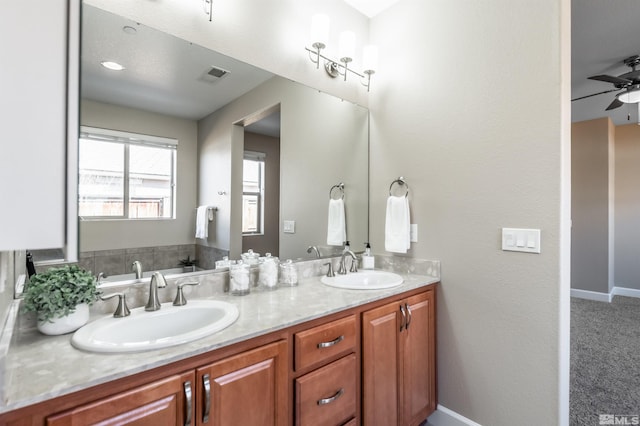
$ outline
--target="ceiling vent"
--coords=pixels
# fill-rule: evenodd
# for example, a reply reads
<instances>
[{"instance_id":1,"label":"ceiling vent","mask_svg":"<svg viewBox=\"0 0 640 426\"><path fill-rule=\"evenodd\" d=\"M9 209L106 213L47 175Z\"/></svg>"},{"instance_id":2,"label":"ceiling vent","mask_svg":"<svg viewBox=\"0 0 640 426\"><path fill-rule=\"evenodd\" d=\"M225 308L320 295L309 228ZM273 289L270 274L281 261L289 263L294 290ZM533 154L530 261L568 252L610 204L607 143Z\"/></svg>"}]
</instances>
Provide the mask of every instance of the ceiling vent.
<instances>
[{"instance_id":1,"label":"ceiling vent","mask_svg":"<svg viewBox=\"0 0 640 426\"><path fill-rule=\"evenodd\" d=\"M207 70L201 75L200 80L209 83L214 83L218 81L224 77L229 74L229 71L213 66L208 70Z\"/></svg>"}]
</instances>

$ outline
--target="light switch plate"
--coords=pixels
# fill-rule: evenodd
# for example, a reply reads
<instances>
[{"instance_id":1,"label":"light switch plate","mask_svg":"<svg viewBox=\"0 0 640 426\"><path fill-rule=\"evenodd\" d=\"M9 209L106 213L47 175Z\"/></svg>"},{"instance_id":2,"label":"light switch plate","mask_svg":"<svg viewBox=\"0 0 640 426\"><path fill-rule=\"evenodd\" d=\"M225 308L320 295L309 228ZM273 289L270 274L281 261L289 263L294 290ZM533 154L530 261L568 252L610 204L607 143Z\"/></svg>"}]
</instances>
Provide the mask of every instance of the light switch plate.
<instances>
[{"instance_id":1,"label":"light switch plate","mask_svg":"<svg viewBox=\"0 0 640 426\"><path fill-rule=\"evenodd\" d=\"M541 231L537 229L509 228L502 228L502 251L514 251L530 253L540 253L541 235Z\"/></svg>"},{"instance_id":2,"label":"light switch plate","mask_svg":"<svg viewBox=\"0 0 640 426\"><path fill-rule=\"evenodd\" d=\"M295 221L293 220L284 220L283 223L283 232L286 233L295 233Z\"/></svg>"}]
</instances>

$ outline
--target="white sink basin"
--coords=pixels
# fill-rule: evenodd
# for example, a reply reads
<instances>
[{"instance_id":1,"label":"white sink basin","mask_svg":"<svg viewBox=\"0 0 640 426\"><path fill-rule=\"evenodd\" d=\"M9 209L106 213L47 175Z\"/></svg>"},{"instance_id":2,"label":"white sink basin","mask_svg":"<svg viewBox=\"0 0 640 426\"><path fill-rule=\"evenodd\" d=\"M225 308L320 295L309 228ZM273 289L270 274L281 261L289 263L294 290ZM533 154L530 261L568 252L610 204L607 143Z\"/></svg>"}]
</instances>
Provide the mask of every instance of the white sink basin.
<instances>
[{"instance_id":1,"label":"white sink basin","mask_svg":"<svg viewBox=\"0 0 640 426\"><path fill-rule=\"evenodd\" d=\"M391 288L403 284L403 278L399 275L391 272L372 270L365 270L354 273L348 273L345 275L337 275L334 277L322 277L321 282L329 286L346 289L370 290Z\"/></svg>"},{"instance_id":2,"label":"white sink basin","mask_svg":"<svg viewBox=\"0 0 640 426\"><path fill-rule=\"evenodd\" d=\"M132 309L130 316L123 318L115 318L110 315L91 322L76 331L72 337L71 344L76 348L94 352L106 352L113 353L136 352L162 348L185 343L204 337L219 331L229 326L238 318L239 312L235 305L225 302L213 300L194 300L183 306L174 306L170 303L164 303L159 311L145 312L143 307Z\"/></svg>"}]
</instances>

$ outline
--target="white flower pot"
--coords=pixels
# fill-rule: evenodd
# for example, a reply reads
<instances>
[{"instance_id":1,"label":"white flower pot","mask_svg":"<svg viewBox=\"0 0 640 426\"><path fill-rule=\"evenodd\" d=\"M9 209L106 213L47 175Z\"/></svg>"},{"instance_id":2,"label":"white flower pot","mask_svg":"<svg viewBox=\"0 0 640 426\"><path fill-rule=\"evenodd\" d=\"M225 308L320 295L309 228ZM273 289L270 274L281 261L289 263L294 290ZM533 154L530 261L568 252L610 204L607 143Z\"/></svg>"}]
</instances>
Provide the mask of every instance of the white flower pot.
<instances>
[{"instance_id":1,"label":"white flower pot","mask_svg":"<svg viewBox=\"0 0 640 426\"><path fill-rule=\"evenodd\" d=\"M76 330L86 324L89 319L89 306L84 303L76 306L75 311L66 316L53 318L49 321L37 321L37 329L42 333L48 335L59 335L69 333Z\"/></svg>"}]
</instances>

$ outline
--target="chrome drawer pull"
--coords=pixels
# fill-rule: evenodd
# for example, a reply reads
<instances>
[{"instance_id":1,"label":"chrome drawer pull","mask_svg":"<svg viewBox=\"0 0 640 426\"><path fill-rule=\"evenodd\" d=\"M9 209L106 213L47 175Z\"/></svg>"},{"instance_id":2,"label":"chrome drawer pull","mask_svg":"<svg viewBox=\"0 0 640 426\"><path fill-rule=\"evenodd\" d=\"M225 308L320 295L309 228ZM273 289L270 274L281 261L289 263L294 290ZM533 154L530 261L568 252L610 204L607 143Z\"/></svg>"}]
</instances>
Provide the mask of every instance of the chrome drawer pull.
<instances>
[{"instance_id":1,"label":"chrome drawer pull","mask_svg":"<svg viewBox=\"0 0 640 426\"><path fill-rule=\"evenodd\" d=\"M412 321L412 312L408 304L406 303L405 302L405 307L408 314L408 320L406 324L406 329L407 331Z\"/></svg>"},{"instance_id":2,"label":"chrome drawer pull","mask_svg":"<svg viewBox=\"0 0 640 426\"><path fill-rule=\"evenodd\" d=\"M184 387L186 412L185 426L191 426L192 412L192 395L191 382L187 381L183 383Z\"/></svg>"},{"instance_id":3,"label":"chrome drawer pull","mask_svg":"<svg viewBox=\"0 0 640 426\"><path fill-rule=\"evenodd\" d=\"M319 406L328 404L332 402L341 397L344 393L344 389L342 387L336 394L331 397L318 400L317 403Z\"/></svg>"},{"instance_id":4,"label":"chrome drawer pull","mask_svg":"<svg viewBox=\"0 0 640 426\"><path fill-rule=\"evenodd\" d=\"M327 342L322 342L317 344L317 347L318 349L330 347L335 345L339 343L343 340L344 340L344 335L342 335L340 336L334 340Z\"/></svg>"},{"instance_id":5,"label":"chrome drawer pull","mask_svg":"<svg viewBox=\"0 0 640 426\"><path fill-rule=\"evenodd\" d=\"M407 320L407 316L403 306L401 304L400 306L400 310L403 318L400 326L400 330L398 331L402 332L403 328L404 328L406 324L408 328Z\"/></svg>"},{"instance_id":6,"label":"chrome drawer pull","mask_svg":"<svg viewBox=\"0 0 640 426\"><path fill-rule=\"evenodd\" d=\"M210 377L208 373L203 376L203 384L205 393L204 398L205 398L204 405L205 405L204 410L202 422L207 423L209 419L210 409L211 405L210 394Z\"/></svg>"}]
</instances>

